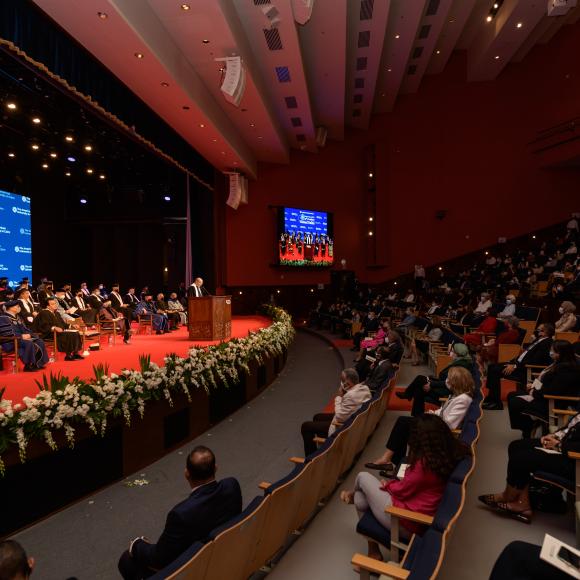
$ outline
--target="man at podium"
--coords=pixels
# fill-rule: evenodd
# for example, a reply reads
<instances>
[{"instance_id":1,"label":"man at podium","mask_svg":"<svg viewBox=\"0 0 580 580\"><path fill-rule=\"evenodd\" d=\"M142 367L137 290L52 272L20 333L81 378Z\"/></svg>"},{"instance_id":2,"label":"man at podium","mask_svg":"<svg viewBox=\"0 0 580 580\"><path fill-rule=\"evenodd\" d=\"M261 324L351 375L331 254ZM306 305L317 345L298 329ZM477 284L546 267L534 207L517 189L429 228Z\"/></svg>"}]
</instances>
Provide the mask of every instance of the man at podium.
<instances>
[{"instance_id":1,"label":"man at podium","mask_svg":"<svg viewBox=\"0 0 580 580\"><path fill-rule=\"evenodd\" d=\"M191 285L188 290L188 297L201 297L210 294L203 285L203 278L197 277Z\"/></svg>"}]
</instances>

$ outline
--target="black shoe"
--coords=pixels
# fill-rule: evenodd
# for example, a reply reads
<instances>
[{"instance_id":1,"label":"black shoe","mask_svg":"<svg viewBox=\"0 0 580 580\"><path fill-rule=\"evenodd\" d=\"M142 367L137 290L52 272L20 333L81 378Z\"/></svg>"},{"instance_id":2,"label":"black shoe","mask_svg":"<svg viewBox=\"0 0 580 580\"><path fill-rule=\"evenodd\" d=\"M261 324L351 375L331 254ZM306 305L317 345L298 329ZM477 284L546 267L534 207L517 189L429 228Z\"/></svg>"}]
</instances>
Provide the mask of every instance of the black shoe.
<instances>
[{"instance_id":1,"label":"black shoe","mask_svg":"<svg viewBox=\"0 0 580 580\"><path fill-rule=\"evenodd\" d=\"M77 360L71 355L66 355L64 359L66 361L72 361Z\"/></svg>"},{"instance_id":2,"label":"black shoe","mask_svg":"<svg viewBox=\"0 0 580 580\"><path fill-rule=\"evenodd\" d=\"M157 330L156 333L156 335L160 335L164 333L160 330Z\"/></svg>"},{"instance_id":3,"label":"black shoe","mask_svg":"<svg viewBox=\"0 0 580 580\"><path fill-rule=\"evenodd\" d=\"M396 465L391 464L391 466L384 470L379 471L379 476L392 479L396 477L397 469Z\"/></svg>"},{"instance_id":4,"label":"black shoe","mask_svg":"<svg viewBox=\"0 0 580 580\"><path fill-rule=\"evenodd\" d=\"M483 403L482 408L485 410L503 410L503 404L500 402L489 401Z\"/></svg>"},{"instance_id":5,"label":"black shoe","mask_svg":"<svg viewBox=\"0 0 580 580\"><path fill-rule=\"evenodd\" d=\"M73 359L76 360L82 360L83 358L82 356L77 353L76 353L73 355Z\"/></svg>"},{"instance_id":6,"label":"black shoe","mask_svg":"<svg viewBox=\"0 0 580 580\"><path fill-rule=\"evenodd\" d=\"M124 343L126 344L130 344L130 337L125 337L123 340Z\"/></svg>"},{"instance_id":7,"label":"black shoe","mask_svg":"<svg viewBox=\"0 0 580 580\"><path fill-rule=\"evenodd\" d=\"M33 365L27 364L24 367L24 372L34 372L40 370L39 368Z\"/></svg>"}]
</instances>

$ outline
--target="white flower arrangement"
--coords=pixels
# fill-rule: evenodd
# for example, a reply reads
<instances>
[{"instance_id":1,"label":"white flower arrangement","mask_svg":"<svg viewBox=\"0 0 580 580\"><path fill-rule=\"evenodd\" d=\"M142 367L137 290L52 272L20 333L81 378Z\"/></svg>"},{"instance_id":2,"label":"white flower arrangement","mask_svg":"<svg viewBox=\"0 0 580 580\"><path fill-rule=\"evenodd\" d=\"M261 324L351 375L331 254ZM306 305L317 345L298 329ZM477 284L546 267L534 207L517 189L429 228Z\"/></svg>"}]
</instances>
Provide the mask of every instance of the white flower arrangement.
<instances>
[{"instance_id":1,"label":"white flower arrangement","mask_svg":"<svg viewBox=\"0 0 580 580\"><path fill-rule=\"evenodd\" d=\"M108 417L123 417L129 427L134 410L143 418L147 401L164 399L173 404L172 393L182 393L191 401L190 388L204 388L209 395L212 387L217 388L218 381L226 386L237 383L240 370L249 373L251 360L261 364L265 355L270 356L280 355L291 344L295 333L290 315L280 308L264 305L263 312L274 320L269 327L251 333L245 338L237 338L206 348L192 347L184 359L171 353L164 358L165 366L161 367L151 361L149 356L140 356L140 371L125 368L120 375L109 373L106 365L94 366L95 380L87 381L55 375L45 376L39 386L41 390L35 398L24 397L22 403L14 404L9 400L1 399L5 389L0 389L0 474L4 474L4 464L1 457L11 445L17 445L21 461L25 462L28 443L33 438L43 439L52 450L58 448L52 434L56 430L63 428L70 448L75 445L75 425L86 423L94 434L104 435Z\"/></svg>"}]
</instances>

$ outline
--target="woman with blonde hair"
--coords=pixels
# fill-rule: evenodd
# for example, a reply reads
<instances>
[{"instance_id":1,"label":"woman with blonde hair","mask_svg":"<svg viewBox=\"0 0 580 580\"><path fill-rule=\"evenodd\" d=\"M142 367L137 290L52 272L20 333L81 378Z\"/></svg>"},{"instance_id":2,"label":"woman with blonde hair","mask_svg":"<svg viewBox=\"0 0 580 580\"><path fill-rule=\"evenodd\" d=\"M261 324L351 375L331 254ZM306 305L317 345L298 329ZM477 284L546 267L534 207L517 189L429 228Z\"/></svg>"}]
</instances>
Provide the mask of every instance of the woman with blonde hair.
<instances>
[{"instance_id":1,"label":"woman with blonde hair","mask_svg":"<svg viewBox=\"0 0 580 580\"><path fill-rule=\"evenodd\" d=\"M461 425L473 398L475 386L471 373L463 367L452 367L449 371L446 381L446 386L451 392L451 396L439 409L427 412L439 416L448 426L452 430L457 428ZM364 464L367 469L381 470L380 476L393 477L398 464L405 455L410 434L415 417L410 416L400 416L395 423L386 446L386 452L374 462Z\"/></svg>"},{"instance_id":2,"label":"woman with blonde hair","mask_svg":"<svg viewBox=\"0 0 580 580\"><path fill-rule=\"evenodd\" d=\"M575 313L576 307L572 302L568 301L563 301L559 309L559 312L561 315L560 319L555 323L555 332L567 332L572 330L576 325L577 321Z\"/></svg>"}]
</instances>

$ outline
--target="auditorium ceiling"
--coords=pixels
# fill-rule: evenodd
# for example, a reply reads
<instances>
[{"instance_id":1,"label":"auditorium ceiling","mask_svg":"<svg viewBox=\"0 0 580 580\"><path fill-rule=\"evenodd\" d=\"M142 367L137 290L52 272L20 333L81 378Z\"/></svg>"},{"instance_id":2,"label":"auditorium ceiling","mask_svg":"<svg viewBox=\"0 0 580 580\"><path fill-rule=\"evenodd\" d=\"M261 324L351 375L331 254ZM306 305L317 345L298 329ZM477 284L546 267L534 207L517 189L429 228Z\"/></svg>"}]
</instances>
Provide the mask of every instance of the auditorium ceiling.
<instances>
[{"instance_id":1,"label":"auditorium ceiling","mask_svg":"<svg viewBox=\"0 0 580 580\"><path fill-rule=\"evenodd\" d=\"M71 0L34 0L36 4L95 56L219 170L238 170L255 177L258 162L288 163L291 148L317 153L325 132L329 139L343 139L346 128L367 129L372 115L396 111L398 99L420 90L423 78L443 72L454 50L467 51L467 81L492 81L509 65L522 61L533 47L549 42L561 27L579 20L580 9L575 0L556 0L556 4L565 4L560 15L548 14L547 0L317 0L84 0L71 6ZM225 73L224 58L241 57L245 74L245 89L237 107L226 100L220 89Z\"/></svg>"}]
</instances>

